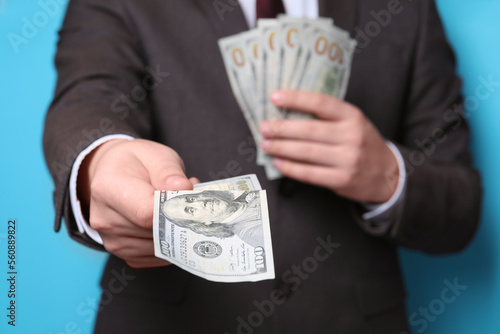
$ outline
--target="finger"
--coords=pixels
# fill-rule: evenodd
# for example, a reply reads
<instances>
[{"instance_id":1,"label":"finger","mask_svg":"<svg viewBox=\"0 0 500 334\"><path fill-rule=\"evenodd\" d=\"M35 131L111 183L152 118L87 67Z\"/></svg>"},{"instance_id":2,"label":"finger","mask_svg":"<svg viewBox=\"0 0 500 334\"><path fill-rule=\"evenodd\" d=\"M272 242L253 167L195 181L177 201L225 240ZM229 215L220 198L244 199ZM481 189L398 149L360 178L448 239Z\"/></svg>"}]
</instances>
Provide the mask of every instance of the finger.
<instances>
[{"instance_id":1,"label":"finger","mask_svg":"<svg viewBox=\"0 0 500 334\"><path fill-rule=\"evenodd\" d=\"M348 129L348 124L333 122L327 122L320 120L269 120L261 123L260 130L264 138L281 138L312 141L335 144L341 142L344 135Z\"/></svg>"},{"instance_id":2,"label":"finger","mask_svg":"<svg viewBox=\"0 0 500 334\"><path fill-rule=\"evenodd\" d=\"M128 260L133 258L142 257L154 256L154 245L152 237L148 238L139 238L127 236L128 237L118 236L112 233L102 233L103 244L106 250L125 260Z\"/></svg>"},{"instance_id":3,"label":"finger","mask_svg":"<svg viewBox=\"0 0 500 334\"><path fill-rule=\"evenodd\" d=\"M175 151L164 145L158 143L142 140L137 140L138 147L135 153L137 157L149 174L150 179L150 183L154 189L161 190L193 190L192 183L186 178L184 165L180 157Z\"/></svg>"},{"instance_id":4,"label":"finger","mask_svg":"<svg viewBox=\"0 0 500 334\"><path fill-rule=\"evenodd\" d=\"M342 159L343 147L336 146L319 143L303 141L285 140L264 140L261 144L263 150L267 153L277 157L300 162L304 162L310 164L326 166L335 166L343 163Z\"/></svg>"},{"instance_id":5,"label":"finger","mask_svg":"<svg viewBox=\"0 0 500 334\"><path fill-rule=\"evenodd\" d=\"M154 256L154 246L152 238L118 237L114 234L103 233L102 236L104 246L106 250L123 259L131 266L136 268L157 267L170 265L170 263Z\"/></svg>"},{"instance_id":6,"label":"finger","mask_svg":"<svg viewBox=\"0 0 500 334\"><path fill-rule=\"evenodd\" d=\"M284 175L302 182L332 189L342 188L347 184L346 173L342 169L322 166L313 165L286 159L277 158L273 160L273 165Z\"/></svg>"},{"instance_id":7,"label":"finger","mask_svg":"<svg viewBox=\"0 0 500 334\"><path fill-rule=\"evenodd\" d=\"M194 185L201 183L199 179L195 177L191 177L190 179L189 177L189 181Z\"/></svg>"},{"instance_id":8,"label":"finger","mask_svg":"<svg viewBox=\"0 0 500 334\"><path fill-rule=\"evenodd\" d=\"M152 228L143 228L125 218L122 213L116 211L103 203L91 202L91 208L89 218L89 223L91 227L102 235L104 233L111 233L121 236L133 236L139 238L152 238Z\"/></svg>"},{"instance_id":9,"label":"finger","mask_svg":"<svg viewBox=\"0 0 500 334\"><path fill-rule=\"evenodd\" d=\"M165 260L159 258L153 257L147 257L143 258L132 259L129 261L127 261L127 265L135 269L152 268L169 266L172 264L171 263Z\"/></svg>"},{"instance_id":10,"label":"finger","mask_svg":"<svg viewBox=\"0 0 500 334\"><path fill-rule=\"evenodd\" d=\"M131 142L130 150L133 154L130 159L124 160L127 164L117 172L113 169L114 178L99 181L107 186L96 193L95 189L91 189L92 196L98 196L97 200L107 204L129 221L145 229L151 229L153 221L154 199L154 191L163 189L168 190L193 190L193 184L186 178L182 161L176 152L166 146L152 142L138 139Z\"/></svg>"},{"instance_id":11,"label":"finger","mask_svg":"<svg viewBox=\"0 0 500 334\"><path fill-rule=\"evenodd\" d=\"M271 100L277 107L282 108L300 111L312 114L321 119L328 120L339 120L348 118L353 113L357 111L358 109L352 105L338 99L334 97L307 91L291 90L279 90L271 93Z\"/></svg>"},{"instance_id":12,"label":"finger","mask_svg":"<svg viewBox=\"0 0 500 334\"><path fill-rule=\"evenodd\" d=\"M145 181L142 175L146 172L140 172L136 175L123 175L124 173L120 171L113 177L108 177L106 181L101 180L96 177L91 187L91 201L100 204L96 209L103 212L101 216L93 216L94 221L105 223L120 222L120 220L104 220L109 211L106 211L106 206L120 215L126 220L144 229L152 229L154 202L154 189L149 182ZM133 169L138 166L128 166Z\"/></svg>"}]
</instances>

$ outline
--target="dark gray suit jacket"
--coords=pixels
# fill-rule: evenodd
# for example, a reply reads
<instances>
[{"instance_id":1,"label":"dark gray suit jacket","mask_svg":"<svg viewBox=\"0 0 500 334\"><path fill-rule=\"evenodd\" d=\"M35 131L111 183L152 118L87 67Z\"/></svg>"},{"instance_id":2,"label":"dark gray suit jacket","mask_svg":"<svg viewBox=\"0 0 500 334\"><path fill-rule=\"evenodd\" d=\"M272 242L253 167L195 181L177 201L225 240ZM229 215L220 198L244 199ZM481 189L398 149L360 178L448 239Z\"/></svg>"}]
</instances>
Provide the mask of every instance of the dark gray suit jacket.
<instances>
[{"instance_id":1,"label":"dark gray suit jacket","mask_svg":"<svg viewBox=\"0 0 500 334\"><path fill-rule=\"evenodd\" d=\"M396 250L399 245L434 253L458 252L472 239L478 221L481 191L479 177L472 167L468 148L469 132L461 113L460 80L455 76L454 57L448 46L433 0L402 1L399 7L392 7L395 1L373 0L320 0L320 15L334 18L335 24L358 36L360 47L354 57L351 78L346 100L360 107L385 137L398 145L407 164L407 190L401 214L394 218L387 232L375 236L363 230L358 209L355 204L324 189L288 180L269 182L255 162L255 147L248 128L233 96L216 42L219 38L248 29L236 1L190 0L166 1L72 0L61 32L56 64L59 74L54 100L47 115L44 144L47 163L55 181L55 229L59 230L62 216L72 237L85 245L100 248L76 229L69 203L68 188L69 172L75 156L92 141L106 134L123 133L164 143L177 151L184 160L188 174L204 181L254 172L267 190L277 279L255 283L223 284L204 281L173 267L143 270L130 269L118 258L110 256L101 284L104 289L102 308L98 314L97 331L128 333L145 332L192 333L254 332L272 333L398 333L408 326L403 304L405 295ZM328 255L324 261L312 261L317 254ZM276 293L287 301L280 303L273 302ZM394 13L383 16L389 7Z\"/></svg>"}]
</instances>

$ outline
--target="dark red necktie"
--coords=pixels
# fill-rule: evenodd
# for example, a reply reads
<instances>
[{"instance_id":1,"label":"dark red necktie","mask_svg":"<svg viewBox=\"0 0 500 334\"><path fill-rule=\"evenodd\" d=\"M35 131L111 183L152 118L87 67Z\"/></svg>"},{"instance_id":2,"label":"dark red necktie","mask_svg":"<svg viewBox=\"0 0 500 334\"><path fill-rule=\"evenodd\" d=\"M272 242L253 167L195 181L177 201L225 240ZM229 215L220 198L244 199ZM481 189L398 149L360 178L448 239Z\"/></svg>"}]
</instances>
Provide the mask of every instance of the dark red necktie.
<instances>
[{"instance_id":1,"label":"dark red necktie","mask_svg":"<svg viewBox=\"0 0 500 334\"><path fill-rule=\"evenodd\" d=\"M278 14L283 13L285 13L285 10L283 4L281 0L256 0L256 19L263 18L275 18Z\"/></svg>"}]
</instances>

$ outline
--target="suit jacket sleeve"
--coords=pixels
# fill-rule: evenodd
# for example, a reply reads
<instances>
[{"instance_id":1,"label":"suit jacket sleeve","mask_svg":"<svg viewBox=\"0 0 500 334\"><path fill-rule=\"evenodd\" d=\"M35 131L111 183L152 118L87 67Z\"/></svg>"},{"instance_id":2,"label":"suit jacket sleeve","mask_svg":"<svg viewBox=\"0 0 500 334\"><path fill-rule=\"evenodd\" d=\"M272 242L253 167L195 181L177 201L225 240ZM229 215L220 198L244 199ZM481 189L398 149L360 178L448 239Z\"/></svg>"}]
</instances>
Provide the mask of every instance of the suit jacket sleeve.
<instances>
[{"instance_id":1,"label":"suit jacket sleeve","mask_svg":"<svg viewBox=\"0 0 500 334\"><path fill-rule=\"evenodd\" d=\"M127 134L134 137L149 137L151 130L147 91L153 87L155 67L151 68L145 65L139 41L126 23L127 14L117 1L112 0L84 1L74 0L69 3L64 23L60 31L60 37L55 63L59 74L54 98L46 117L43 142L46 161L55 183L54 200L56 213L55 220L55 230L59 231L63 215L71 237L84 244L99 249L103 248L85 234L78 233L69 201L68 184L71 167L77 155L95 140L108 134Z\"/></svg>"},{"instance_id":2,"label":"suit jacket sleeve","mask_svg":"<svg viewBox=\"0 0 500 334\"><path fill-rule=\"evenodd\" d=\"M465 247L473 237L479 220L481 189L479 176L472 166L471 156L468 149L469 141L469 132L463 111L463 101L460 94L461 83L455 72L455 62L453 54L447 42L434 1L420 1L419 31L414 48L414 65L410 75L401 131L396 143L405 161L407 181L404 200L401 211L383 237L400 245L433 253L443 253L457 251Z\"/></svg>"}]
</instances>

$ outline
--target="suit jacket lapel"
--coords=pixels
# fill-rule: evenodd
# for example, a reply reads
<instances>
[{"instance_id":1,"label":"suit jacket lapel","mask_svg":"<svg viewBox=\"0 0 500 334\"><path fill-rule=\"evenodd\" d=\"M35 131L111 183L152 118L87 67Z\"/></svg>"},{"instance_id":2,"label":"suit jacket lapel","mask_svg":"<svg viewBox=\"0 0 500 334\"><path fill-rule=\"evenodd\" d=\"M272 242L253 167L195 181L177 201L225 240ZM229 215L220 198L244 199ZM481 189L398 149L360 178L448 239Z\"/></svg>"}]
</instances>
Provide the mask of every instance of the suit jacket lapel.
<instances>
[{"instance_id":1,"label":"suit jacket lapel","mask_svg":"<svg viewBox=\"0 0 500 334\"><path fill-rule=\"evenodd\" d=\"M249 29L245 17L237 0L193 0L198 7L205 15L216 35L219 38L235 34Z\"/></svg>"}]
</instances>

